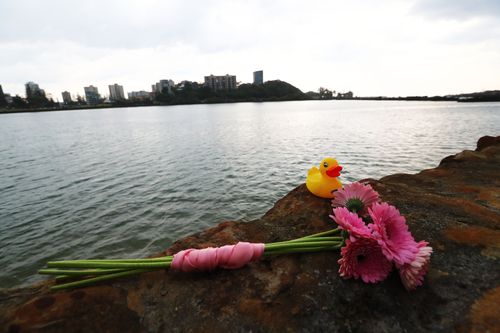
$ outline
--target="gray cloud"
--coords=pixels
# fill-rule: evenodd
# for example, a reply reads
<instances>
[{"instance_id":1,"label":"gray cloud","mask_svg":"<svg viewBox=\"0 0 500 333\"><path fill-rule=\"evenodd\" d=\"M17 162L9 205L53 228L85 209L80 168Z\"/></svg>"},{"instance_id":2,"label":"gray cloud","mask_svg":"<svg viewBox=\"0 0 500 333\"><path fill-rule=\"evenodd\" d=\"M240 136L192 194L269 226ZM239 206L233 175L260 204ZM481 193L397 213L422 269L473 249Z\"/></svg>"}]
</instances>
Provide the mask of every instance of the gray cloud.
<instances>
[{"instance_id":1,"label":"gray cloud","mask_svg":"<svg viewBox=\"0 0 500 333\"><path fill-rule=\"evenodd\" d=\"M201 11L199 6L182 6L180 1L173 2L147 1L137 1L125 3L121 1L59 1L55 0L41 1L18 0L0 2L0 13L4 13L0 22L0 41L18 41L35 42L60 40L64 41L69 40L91 47L142 47L154 45L168 45L180 40L188 39L198 34Z\"/></svg>"},{"instance_id":2,"label":"gray cloud","mask_svg":"<svg viewBox=\"0 0 500 333\"><path fill-rule=\"evenodd\" d=\"M126 91L148 89L152 83L162 78L200 80L207 74L236 74L239 81L248 82L254 69L264 69L266 79L283 79L307 91L323 86L338 90L354 90L356 94L375 95L435 94L494 88L500 73L500 52L497 2L478 1L479 5L470 10L469 2L366 0L353 2L312 0L306 2L297 0L255 1L108 0L104 1L24 0L0 1L0 83L7 92L23 94L23 84L32 79L57 97L65 89L81 94L83 85L93 84L106 93L108 84L116 82L124 85Z\"/></svg>"},{"instance_id":3,"label":"gray cloud","mask_svg":"<svg viewBox=\"0 0 500 333\"><path fill-rule=\"evenodd\" d=\"M165 46L181 43L195 46L208 52L221 49L235 49L279 39L286 39L289 34L288 25L298 18L304 19L303 13L295 10L299 3L295 1L270 3L257 1L253 2L235 1L230 2L212 1L184 1L180 0L168 1L147 0L143 1L124 1L114 0L104 1L90 0L77 2L73 1L48 0L44 1L30 0L0 1L0 40L5 42L12 41L38 42L49 40L72 41L91 47L134 48Z\"/></svg>"},{"instance_id":4,"label":"gray cloud","mask_svg":"<svg viewBox=\"0 0 500 333\"><path fill-rule=\"evenodd\" d=\"M439 36L436 40L441 43L453 45L458 44L466 44L470 45L488 42L493 42L500 43L500 1L496 0L456 0L452 1L440 0L421 0L417 2L411 10L418 15L421 15L434 22L438 22L446 21L455 23L454 28Z\"/></svg>"},{"instance_id":5,"label":"gray cloud","mask_svg":"<svg viewBox=\"0 0 500 333\"><path fill-rule=\"evenodd\" d=\"M415 12L423 14L435 18L458 20L463 20L480 17L484 17L493 18L500 21L500 1L496 0L419 0L414 7Z\"/></svg>"}]
</instances>

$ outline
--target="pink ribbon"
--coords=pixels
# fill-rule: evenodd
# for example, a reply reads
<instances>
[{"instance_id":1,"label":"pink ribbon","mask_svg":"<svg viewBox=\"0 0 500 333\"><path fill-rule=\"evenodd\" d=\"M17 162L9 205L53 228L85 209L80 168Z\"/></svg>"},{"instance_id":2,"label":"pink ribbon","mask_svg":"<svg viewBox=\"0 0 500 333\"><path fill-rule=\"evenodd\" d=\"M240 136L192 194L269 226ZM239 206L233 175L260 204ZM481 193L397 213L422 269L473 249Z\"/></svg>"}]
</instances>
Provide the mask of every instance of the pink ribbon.
<instances>
[{"instance_id":1,"label":"pink ribbon","mask_svg":"<svg viewBox=\"0 0 500 333\"><path fill-rule=\"evenodd\" d=\"M203 249L191 249L183 250L175 254L171 265L171 269L184 272L203 271L211 271L218 267L229 269L238 269L253 261L259 260L264 251L265 245L262 243L239 242L235 245L228 245L215 248L211 247Z\"/></svg>"}]
</instances>

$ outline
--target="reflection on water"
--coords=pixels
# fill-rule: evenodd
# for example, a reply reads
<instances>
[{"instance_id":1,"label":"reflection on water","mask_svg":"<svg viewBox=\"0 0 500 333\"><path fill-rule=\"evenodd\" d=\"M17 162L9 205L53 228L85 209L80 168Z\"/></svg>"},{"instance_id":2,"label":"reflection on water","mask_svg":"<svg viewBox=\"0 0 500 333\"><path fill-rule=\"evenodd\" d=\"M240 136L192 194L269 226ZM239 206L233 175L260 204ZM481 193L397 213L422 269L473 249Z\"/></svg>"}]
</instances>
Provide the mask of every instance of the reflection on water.
<instances>
[{"instance_id":1,"label":"reflection on water","mask_svg":"<svg viewBox=\"0 0 500 333\"><path fill-rule=\"evenodd\" d=\"M37 280L35 272L48 259L96 257L142 257L165 248L175 239L214 225L225 219L252 220L262 215L281 197L304 181L308 168L326 156L335 156L344 167L343 181L348 182L367 177L378 178L392 173L413 172L436 166L443 157L465 149L473 149L478 138L486 134L498 135L500 131L500 103L467 104L440 102L307 101L303 102L253 103L110 109L0 115L0 266L0 288Z\"/></svg>"}]
</instances>

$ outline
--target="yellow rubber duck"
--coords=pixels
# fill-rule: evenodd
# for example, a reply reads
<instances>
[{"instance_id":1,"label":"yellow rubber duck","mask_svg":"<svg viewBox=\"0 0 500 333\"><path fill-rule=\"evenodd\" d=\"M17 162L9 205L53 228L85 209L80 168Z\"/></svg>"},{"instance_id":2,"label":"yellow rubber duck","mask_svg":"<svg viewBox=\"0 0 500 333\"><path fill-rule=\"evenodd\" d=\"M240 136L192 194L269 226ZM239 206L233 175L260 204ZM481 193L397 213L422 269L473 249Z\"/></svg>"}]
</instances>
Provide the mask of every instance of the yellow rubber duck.
<instances>
[{"instance_id":1,"label":"yellow rubber duck","mask_svg":"<svg viewBox=\"0 0 500 333\"><path fill-rule=\"evenodd\" d=\"M334 158L328 157L321 161L319 169L314 166L309 170L306 181L306 185L309 191L313 194L320 197L325 198L333 198L334 196L333 192L338 189L342 188L342 183L337 179L340 175L342 168Z\"/></svg>"}]
</instances>

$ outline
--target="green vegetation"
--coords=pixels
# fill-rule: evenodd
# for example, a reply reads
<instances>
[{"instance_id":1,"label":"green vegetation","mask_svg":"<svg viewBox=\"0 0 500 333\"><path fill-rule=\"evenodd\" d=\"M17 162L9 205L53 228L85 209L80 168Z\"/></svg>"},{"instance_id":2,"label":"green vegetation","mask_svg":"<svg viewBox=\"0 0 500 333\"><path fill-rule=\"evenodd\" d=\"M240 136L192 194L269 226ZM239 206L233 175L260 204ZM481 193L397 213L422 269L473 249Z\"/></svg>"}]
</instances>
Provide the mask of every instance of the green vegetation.
<instances>
[{"instance_id":1,"label":"green vegetation","mask_svg":"<svg viewBox=\"0 0 500 333\"><path fill-rule=\"evenodd\" d=\"M490 90L481 92L458 94L454 95L438 96L422 96L390 97L384 96L362 97L357 97L354 99L365 100L387 100L410 101L445 101L468 102L496 102L500 101L500 90Z\"/></svg>"},{"instance_id":2,"label":"green vegetation","mask_svg":"<svg viewBox=\"0 0 500 333\"><path fill-rule=\"evenodd\" d=\"M500 101L500 90L491 90L489 91L485 91L477 93L473 93L457 95L455 96L458 96L460 102L487 102Z\"/></svg>"},{"instance_id":3,"label":"green vegetation","mask_svg":"<svg viewBox=\"0 0 500 333\"><path fill-rule=\"evenodd\" d=\"M334 90L332 91L326 88L320 87L318 91L319 92L310 91L306 93L311 99L320 100L344 99L352 99L354 98L353 93L349 91L345 93L337 92Z\"/></svg>"},{"instance_id":4,"label":"green vegetation","mask_svg":"<svg viewBox=\"0 0 500 333\"><path fill-rule=\"evenodd\" d=\"M202 84L196 82L184 81L169 90L166 89L160 93L152 94L150 99L146 98L131 100L114 101L105 103L103 99L97 105L89 105L82 97L78 96L77 100L64 105L56 103L52 99L48 99L43 92L32 92L27 90L28 98L23 98L17 95L11 98L12 102L8 104L0 85L0 113L4 112L43 111L102 108L162 105L198 104L207 103L256 102L275 101L316 100L348 99L353 100L394 100L417 101L446 101L469 102L481 102L500 101L500 91L496 90L464 94L440 96L417 96L395 97L378 96L368 97L354 97L352 92L341 93L321 87L317 92L310 91L305 93L287 82L276 80L272 80L259 85L249 84L240 84L236 89L214 91Z\"/></svg>"},{"instance_id":5,"label":"green vegetation","mask_svg":"<svg viewBox=\"0 0 500 333\"><path fill-rule=\"evenodd\" d=\"M244 102L277 101L300 100L311 99L297 88L287 82L276 80L274 81L268 81L261 85L247 84L242 84L233 90L225 90L213 91L209 88L195 82L184 82L172 89L172 94L165 91L155 96L155 102L159 104L186 104L209 103Z\"/></svg>"},{"instance_id":6,"label":"green vegetation","mask_svg":"<svg viewBox=\"0 0 500 333\"><path fill-rule=\"evenodd\" d=\"M6 101L4 93L1 84L0 86L0 107L5 107L7 105L7 101Z\"/></svg>"},{"instance_id":7,"label":"green vegetation","mask_svg":"<svg viewBox=\"0 0 500 333\"><path fill-rule=\"evenodd\" d=\"M28 108L28 104L26 100L22 98L18 95L17 95L12 98L12 103L11 107L19 109Z\"/></svg>"},{"instance_id":8,"label":"green vegetation","mask_svg":"<svg viewBox=\"0 0 500 333\"><path fill-rule=\"evenodd\" d=\"M46 108L55 107L59 105L52 100L53 99L48 99L45 94L43 90L38 89L34 89L32 90L29 85L30 84L26 84L26 97L27 95L26 101L29 108Z\"/></svg>"},{"instance_id":9,"label":"green vegetation","mask_svg":"<svg viewBox=\"0 0 500 333\"><path fill-rule=\"evenodd\" d=\"M13 102L6 108L0 107L0 112L33 111L43 111L77 109L96 108L123 107L139 106L162 105L196 104L207 103L255 102L276 101L307 100L311 98L300 90L292 85L286 82L278 80L268 81L261 85L247 84L241 84L236 89L213 91L208 87L202 84L196 82L184 81L172 88L170 92L166 89L160 93L153 94L151 99L115 101L111 103L102 103L95 105L86 105L85 101L79 100L66 105L60 105L46 98L45 95L38 95L30 94L30 98L24 99L18 96L13 97Z\"/></svg>"}]
</instances>

